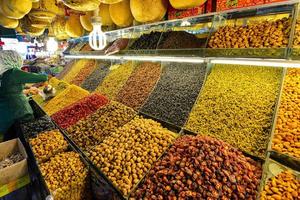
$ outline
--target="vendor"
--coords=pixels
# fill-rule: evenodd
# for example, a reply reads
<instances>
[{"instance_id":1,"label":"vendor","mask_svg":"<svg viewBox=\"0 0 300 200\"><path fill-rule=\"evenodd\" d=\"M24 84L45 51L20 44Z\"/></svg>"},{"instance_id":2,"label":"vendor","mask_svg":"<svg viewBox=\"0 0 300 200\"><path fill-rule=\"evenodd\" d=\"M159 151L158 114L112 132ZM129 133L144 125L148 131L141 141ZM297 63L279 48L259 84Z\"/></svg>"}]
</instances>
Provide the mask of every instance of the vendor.
<instances>
[{"instance_id":1,"label":"vendor","mask_svg":"<svg viewBox=\"0 0 300 200\"><path fill-rule=\"evenodd\" d=\"M16 120L20 120L24 121L28 120L33 119L33 111L27 99L23 93L25 83L34 83L43 82L47 81L47 75L42 75L30 73L25 72L20 69L23 63L21 56L17 52L13 51L0 51L0 141L4 135L4 140L13 138L8 134L8 130L13 124Z\"/></svg>"}]
</instances>

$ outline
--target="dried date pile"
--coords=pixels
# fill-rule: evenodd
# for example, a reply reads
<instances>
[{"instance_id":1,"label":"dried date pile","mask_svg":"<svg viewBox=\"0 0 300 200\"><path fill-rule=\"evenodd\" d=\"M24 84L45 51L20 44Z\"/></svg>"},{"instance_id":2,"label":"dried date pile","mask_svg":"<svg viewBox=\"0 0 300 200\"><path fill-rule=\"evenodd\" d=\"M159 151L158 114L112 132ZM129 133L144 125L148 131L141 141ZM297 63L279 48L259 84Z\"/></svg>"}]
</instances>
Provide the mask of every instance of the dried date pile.
<instances>
[{"instance_id":1,"label":"dried date pile","mask_svg":"<svg viewBox=\"0 0 300 200\"><path fill-rule=\"evenodd\" d=\"M35 119L31 121L24 123L21 124L21 128L23 131L23 135L24 133L25 138L29 138L34 137L39 133L45 131L47 131L52 130L56 128L54 124L53 124L51 120L48 116L44 116L38 119Z\"/></svg>"},{"instance_id":2,"label":"dried date pile","mask_svg":"<svg viewBox=\"0 0 300 200\"><path fill-rule=\"evenodd\" d=\"M99 63L95 70L85 79L81 85L82 88L87 90L91 92L95 90L98 86L100 84L101 84L106 75L109 73L109 68L108 64L104 63Z\"/></svg>"},{"instance_id":3,"label":"dried date pile","mask_svg":"<svg viewBox=\"0 0 300 200\"><path fill-rule=\"evenodd\" d=\"M206 69L203 65L198 64L178 63L171 63L163 66L161 77L153 91L146 102L141 109L143 113L149 114L155 117L173 124L180 126L184 125L190 111L195 102L201 88L202 84L204 80Z\"/></svg>"},{"instance_id":4,"label":"dried date pile","mask_svg":"<svg viewBox=\"0 0 300 200\"><path fill-rule=\"evenodd\" d=\"M84 150L86 150L91 147L98 144L106 137L115 131L118 127L122 126L128 122L133 119L136 113L133 109L126 106L120 103L112 101L109 104L97 110L96 112L84 119L79 121L74 125L68 128L67 131L73 140L78 146Z\"/></svg>"},{"instance_id":5,"label":"dried date pile","mask_svg":"<svg viewBox=\"0 0 300 200\"><path fill-rule=\"evenodd\" d=\"M82 119L88 116L94 112L101 107L108 103L109 101L106 97L96 93L94 93L68 106L54 114L51 117L59 126L65 129L66 129L73 125L81 119Z\"/></svg>"},{"instance_id":6,"label":"dried date pile","mask_svg":"<svg viewBox=\"0 0 300 200\"><path fill-rule=\"evenodd\" d=\"M216 65L212 70L190 115L186 127L189 130L196 133L209 135L222 140L248 153L259 157L264 158L267 147L268 140L270 136L273 116L277 97L279 92L280 83L282 75L282 68L259 67L232 65Z\"/></svg>"},{"instance_id":7,"label":"dried date pile","mask_svg":"<svg viewBox=\"0 0 300 200\"><path fill-rule=\"evenodd\" d=\"M200 199L213 200L217 199L250 200L255 200L257 195L262 173L261 165L249 158L244 156L240 151L221 141L207 136L183 136L175 141L174 145L170 148L165 156L159 161L152 168L142 184L140 184L137 190L131 195L131 199L155 199L159 200L168 199Z\"/></svg>"},{"instance_id":8,"label":"dried date pile","mask_svg":"<svg viewBox=\"0 0 300 200\"><path fill-rule=\"evenodd\" d=\"M291 26L291 22L292 22L291 18L282 18L284 19L279 19L275 21L266 21L255 23L249 25L243 26L225 26L218 29L211 37L208 44L209 48L273 48L286 47L288 43Z\"/></svg>"},{"instance_id":9,"label":"dried date pile","mask_svg":"<svg viewBox=\"0 0 300 200\"><path fill-rule=\"evenodd\" d=\"M128 79L126 83L120 91L117 96L116 100L124 104L137 110L146 100L149 94L150 94L154 87L160 76L161 70L160 64L156 63L153 63L148 62L144 63L141 63Z\"/></svg>"},{"instance_id":10,"label":"dried date pile","mask_svg":"<svg viewBox=\"0 0 300 200\"><path fill-rule=\"evenodd\" d=\"M176 135L167 129L162 127L161 124L150 119L146 119L139 117L137 117L120 128L114 133L107 137L102 143L91 150L88 155L95 165L102 170L115 185L122 191L123 195L127 196L133 188L142 178L158 158L168 147L175 139Z\"/></svg>"}]
</instances>

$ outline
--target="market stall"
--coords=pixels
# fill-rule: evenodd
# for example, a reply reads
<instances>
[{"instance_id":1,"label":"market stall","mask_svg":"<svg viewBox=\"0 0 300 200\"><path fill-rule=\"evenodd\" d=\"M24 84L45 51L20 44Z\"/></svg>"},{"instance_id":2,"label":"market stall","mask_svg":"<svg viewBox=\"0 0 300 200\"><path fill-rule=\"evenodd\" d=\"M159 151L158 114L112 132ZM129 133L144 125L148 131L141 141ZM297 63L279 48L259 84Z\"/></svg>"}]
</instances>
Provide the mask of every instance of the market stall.
<instances>
[{"instance_id":1,"label":"market stall","mask_svg":"<svg viewBox=\"0 0 300 200\"><path fill-rule=\"evenodd\" d=\"M138 0L102 1L71 1L65 0L61 2L41 0L32 4L33 8L27 9L23 17L18 13L9 13L5 6L3 11L9 19L19 20L21 31L32 36L42 33L46 29L58 40L68 40L68 46L64 51L62 60L68 60L67 64L33 95L30 102L36 118L28 122L20 121L14 125L26 150L31 171L30 180L39 199L141 199L248 199L268 199L297 200L300 195L300 123L299 108L300 85L299 40L298 1L291 0L282 2L255 1L234 3L225 1L193 1L185 2L173 0L142 1ZM55 94L47 99L41 94L50 84L55 90ZM95 23L98 16L102 19L99 32ZM48 65L57 61L43 60ZM12 23L6 26L14 28Z\"/></svg>"}]
</instances>

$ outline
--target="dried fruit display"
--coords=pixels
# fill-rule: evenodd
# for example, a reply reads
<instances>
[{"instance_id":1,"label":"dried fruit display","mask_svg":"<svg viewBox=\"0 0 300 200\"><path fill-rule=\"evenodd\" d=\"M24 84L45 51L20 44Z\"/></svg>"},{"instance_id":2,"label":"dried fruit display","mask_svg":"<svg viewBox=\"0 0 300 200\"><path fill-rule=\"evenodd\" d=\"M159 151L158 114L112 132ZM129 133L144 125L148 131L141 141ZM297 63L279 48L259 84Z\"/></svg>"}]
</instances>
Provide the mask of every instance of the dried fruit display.
<instances>
[{"instance_id":1,"label":"dried fruit display","mask_svg":"<svg viewBox=\"0 0 300 200\"><path fill-rule=\"evenodd\" d=\"M167 64L163 67L161 77L153 91L149 97L147 101L143 106L141 110L143 112L151 115L162 120L172 123L179 126L183 126L194 103L199 93L201 87L204 80L206 70L205 66L200 64L178 63L171 63Z\"/></svg>"},{"instance_id":2,"label":"dried fruit display","mask_svg":"<svg viewBox=\"0 0 300 200\"><path fill-rule=\"evenodd\" d=\"M67 63L64 67L64 68L56 77L56 78L61 79L67 74L68 74L70 70L71 70L73 66L76 61L77 60L71 60L71 61Z\"/></svg>"},{"instance_id":3,"label":"dried fruit display","mask_svg":"<svg viewBox=\"0 0 300 200\"><path fill-rule=\"evenodd\" d=\"M69 86L69 84L54 77L49 80L49 84L54 87L56 91L55 95L57 96L58 95L63 91ZM40 106L44 107L49 101L50 100L44 101L41 95L37 94L38 95L34 95L33 98ZM41 88L39 89L43 90L43 88Z\"/></svg>"},{"instance_id":4,"label":"dried fruit display","mask_svg":"<svg viewBox=\"0 0 300 200\"><path fill-rule=\"evenodd\" d=\"M132 62L128 62L120 65L114 65L110 67L111 71L110 72L104 79L102 83L97 87L96 91L97 91L106 96L110 99L114 99L117 94L122 87L125 83L131 74L134 68Z\"/></svg>"},{"instance_id":5,"label":"dried fruit display","mask_svg":"<svg viewBox=\"0 0 300 200\"><path fill-rule=\"evenodd\" d=\"M272 141L272 149L281 153L300 158L300 69L288 69L287 73L285 77L282 95L280 100L280 104L277 119L274 137Z\"/></svg>"},{"instance_id":6,"label":"dried fruit display","mask_svg":"<svg viewBox=\"0 0 300 200\"><path fill-rule=\"evenodd\" d=\"M160 76L161 70L160 64L156 63L153 63L147 62L145 63L141 63L132 74L118 94L116 100L124 104L137 110L138 109L142 106L153 89Z\"/></svg>"},{"instance_id":7,"label":"dried fruit display","mask_svg":"<svg viewBox=\"0 0 300 200\"><path fill-rule=\"evenodd\" d=\"M268 140L270 135L274 110L276 101L279 91L280 82L282 75L282 68L257 67L232 65L216 65L213 69L207 80L198 100L191 113L186 126L188 130L201 134L206 134L220 139L250 154L264 158L267 147Z\"/></svg>"},{"instance_id":8,"label":"dried fruit display","mask_svg":"<svg viewBox=\"0 0 300 200\"><path fill-rule=\"evenodd\" d=\"M107 175L110 180L121 190L124 196L127 196L132 189L151 167L151 166L168 147L174 140L177 135L161 126L161 124L150 119L144 119L140 117L137 117L118 129L104 140L101 144L96 146L90 151L88 155L95 165L102 170L103 173Z\"/></svg>"},{"instance_id":9,"label":"dried fruit display","mask_svg":"<svg viewBox=\"0 0 300 200\"><path fill-rule=\"evenodd\" d=\"M46 131L38 134L36 138L33 138L29 140L29 144L31 145L32 149L33 152L38 162L41 163L46 161L51 157L59 153L66 151L68 147L68 144L64 137L60 132L60 131L56 129L57 130Z\"/></svg>"},{"instance_id":10,"label":"dried fruit display","mask_svg":"<svg viewBox=\"0 0 300 200\"><path fill-rule=\"evenodd\" d=\"M186 32L184 31L169 31L171 32L167 32L163 33L162 39L160 41L158 45L157 49L182 49L201 48L205 48L205 46L207 38L201 38L203 39L198 38L194 35Z\"/></svg>"},{"instance_id":11,"label":"dried fruit display","mask_svg":"<svg viewBox=\"0 0 300 200\"><path fill-rule=\"evenodd\" d=\"M143 183L141 183L136 191L131 194L132 199L205 199L209 200L218 199L236 199L255 200L257 195L262 173L261 165L255 161L243 155L240 151L221 141L207 136L183 136L175 141L173 145L161 159L154 166L146 177Z\"/></svg>"},{"instance_id":12,"label":"dried fruit display","mask_svg":"<svg viewBox=\"0 0 300 200\"><path fill-rule=\"evenodd\" d=\"M73 125L80 120L88 116L94 112L101 107L107 104L109 101L105 96L95 93L94 93L68 106L52 115L51 118L62 128L66 129L71 126Z\"/></svg>"},{"instance_id":13,"label":"dried fruit display","mask_svg":"<svg viewBox=\"0 0 300 200\"><path fill-rule=\"evenodd\" d=\"M96 60L88 60L85 65L79 72L71 81L71 84L76 84L74 85L80 86L83 81L92 73L96 66Z\"/></svg>"},{"instance_id":14,"label":"dried fruit display","mask_svg":"<svg viewBox=\"0 0 300 200\"><path fill-rule=\"evenodd\" d=\"M295 48L299 48L300 46L300 20L298 19L295 26L294 40L293 47Z\"/></svg>"},{"instance_id":15,"label":"dried fruit display","mask_svg":"<svg viewBox=\"0 0 300 200\"><path fill-rule=\"evenodd\" d=\"M45 112L49 115L51 115L66 107L79 100L89 95L89 92L75 85L70 85L70 86L58 95L51 99L44 107Z\"/></svg>"},{"instance_id":16,"label":"dried fruit display","mask_svg":"<svg viewBox=\"0 0 300 200\"><path fill-rule=\"evenodd\" d=\"M78 146L84 150L86 150L95 145L99 144L106 137L115 131L117 128L122 126L131 120L137 113L132 109L122 104L112 101L110 103L103 107L99 109L94 113L85 119L79 121L74 125L67 129L68 133L72 139Z\"/></svg>"},{"instance_id":17,"label":"dried fruit display","mask_svg":"<svg viewBox=\"0 0 300 200\"><path fill-rule=\"evenodd\" d=\"M300 191L300 180L290 171L284 171L282 172L276 176L269 179L267 183L264 187L264 189L261 193L260 199L263 200L273 199L276 200L295 200L299 199Z\"/></svg>"},{"instance_id":18,"label":"dried fruit display","mask_svg":"<svg viewBox=\"0 0 300 200\"><path fill-rule=\"evenodd\" d=\"M9 167L14 164L23 160L25 158L21 155L23 154L17 153L15 153L11 155L7 157L6 157L2 160L0 160L0 170L4 168Z\"/></svg>"},{"instance_id":19,"label":"dried fruit display","mask_svg":"<svg viewBox=\"0 0 300 200\"><path fill-rule=\"evenodd\" d=\"M51 120L48 116L44 116L38 119L35 119L31 121L20 124L22 130L25 137L25 138L29 138L34 137L39 133L41 132L48 131L52 130L56 128L54 124L53 124Z\"/></svg>"},{"instance_id":20,"label":"dried fruit display","mask_svg":"<svg viewBox=\"0 0 300 200\"><path fill-rule=\"evenodd\" d=\"M156 49L161 37L162 33L160 32L152 32L149 34L144 34L140 36L137 40L133 42L129 49L137 50L142 49Z\"/></svg>"},{"instance_id":21,"label":"dried fruit display","mask_svg":"<svg viewBox=\"0 0 300 200\"><path fill-rule=\"evenodd\" d=\"M91 92L95 90L98 86L98 85L102 83L103 80L109 72L109 65L106 63L98 63L96 69L85 79L81 85L82 88L87 90Z\"/></svg>"},{"instance_id":22,"label":"dried fruit display","mask_svg":"<svg viewBox=\"0 0 300 200\"><path fill-rule=\"evenodd\" d=\"M63 81L67 81L65 82L71 83L71 82L79 73L85 66L89 61L90 60L81 59L79 60L77 60L73 65L69 72L67 73L66 74L62 79Z\"/></svg>"},{"instance_id":23,"label":"dried fruit display","mask_svg":"<svg viewBox=\"0 0 300 200\"><path fill-rule=\"evenodd\" d=\"M61 200L82 200L86 194L87 181L88 177L88 170L85 165L81 160L79 154L72 152L64 152L66 153L61 153L53 157L47 162L40 164L40 170L51 193L54 197L54 199Z\"/></svg>"},{"instance_id":24,"label":"dried fruit display","mask_svg":"<svg viewBox=\"0 0 300 200\"><path fill-rule=\"evenodd\" d=\"M251 24L244 26L225 26L218 29L211 37L207 45L211 48L274 48L287 47L290 32L291 28L291 18L282 18L284 19L279 19L275 21L267 21L259 22Z\"/></svg>"}]
</instances>

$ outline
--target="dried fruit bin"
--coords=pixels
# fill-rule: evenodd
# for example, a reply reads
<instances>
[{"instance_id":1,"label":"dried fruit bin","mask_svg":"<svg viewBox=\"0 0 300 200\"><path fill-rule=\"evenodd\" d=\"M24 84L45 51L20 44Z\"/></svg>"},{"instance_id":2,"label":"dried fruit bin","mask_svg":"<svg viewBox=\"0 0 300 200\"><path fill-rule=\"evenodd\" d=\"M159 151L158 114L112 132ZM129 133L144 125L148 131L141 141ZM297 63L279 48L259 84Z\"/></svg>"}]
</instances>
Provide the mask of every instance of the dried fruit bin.
<instances>
[{"instance_id":1,"label":"dried fruit bin","mask_svg":"<svg viewBox=\"0 0 300 200\"><path fill-rule=\"evenodd\" d=\"M130 200L151 199L150 195L154 195L160 199L165 199L167 196L171 198L176 196L185 199L218 199L219 195L226 193L226 194L236 193L235 196L231 196L231 199L254 199L257 195L260 183L260 174L262 170L260 162L255 161L246 156L246 157L235 149L220 141L207 136L201 136L183 136L177 139L172 145L159 159L152 167L147 175L130 194ZM195 152L195 148L189 139L193 138L195 139L206 140L215 141L215 143L208 142L204 142L202 146L199 142L199 147L204 148L199 152ZM218 156L211 158L201 156L209 145L213 146L214 151L218 151ZM240 175L245 176L245 178L250 185L248 189L252 188L252 191L243 192L243 188L245 183L244 177L238 178L237 172L240 170L245 171ZM228 160L222 160L225 155L234 158L230 164L230 170L227 171L224 166L228 166ZM226 150L231 152L229 153L223 154L217 150L219 145L227 145ZM216 162L224 163L219 167L224 169L224 175L213 165ZM238 162L247 163L247 167L242 167L238 163L231 167L232 162ZM210 177L202 181L198 180L211 173L216 173ZM214 186L215 187L219 188L217 193L212 192ZM228 181L233 183L225 184L221 181ZM240 193L250 196L241 196L237 197ZM231 190L231 186L235 186L236 189ZM228 188L231 192L227 193L226 192ZM196 161L200 155L200 161ZM198 187L203 185L202 190ZM246 171L250 176L245 175ZM227 186L222 188L222 184ZM204 196L205 192L209 196ZM189 141L189 145L185 143ZM235 157L239 155L239 159ZM233 170L232 175L230 171L231 170ZM222 179L223 175L226 179ZM235 185L239 182L239 186ZM189 155L190 158L185 157ZM240 161L233 161L236 159ZM239 169L237 170L237 165Z\"/></svg>"},{"instance_id":2,"label":"dried fruit bin","mask_svg":"<svg viewBox=\"0 0 300 200\"><path fill-rule=\"evenodd\" d=\"M281 107L280 107L282 102L285 103L287 102L283 102L283 98L285 87L285 80L289 75L289 70L295 70L293 69L289 69L285 68L284 72L284 76L283 76L281 88L279 97L278 98L276 109L273 120L273 125L271 135L268 146L268 150L270 153L270 157L275 160L287 166L297 170L300 171L300 158L298 158L287 153L282 153L273 149L272 146L274 137L275 137L277 125L277 121L279 118L279 111Z\"/></svg>"},{"instance_id":3,"label":"dried fruit bin","mask_svg":"<svg viewBox=\"0 0 300 200\"><path fill-rule=\"evenodd\" d=\"M114 186L120 191L124 198L128 198L130 192L147 173L151 166L163 153L175 139L179 135L166 129L166 127L156 122L150 118L147 118L139 116L118 129L117 131L103 141L100 145L94 146L86 155L93 165L98 168L99 171L106 175L111 181ZM120 146L108 148L104 146L110 145L112 141ZM107 154L108 151L113 151L115 147L121 150L116 152ZM115 160L109 161L111 156L115 158ZM150 149L148 140L152 141ZM118 138L121 142L119 143L114 140ZM145 144L145 138L148 138ZM128 145L125 141L129 141ZM136 125L141 124L141 127ZM148 149L146 151L143 147ZM119 169L123 169L120 172Z\"/></svg>"},{"instance_id":4,"label":"dried fruit bin","mask_svg":"<svg viewBox=\"0 0 300 200\"><path fill-rule=\"evenodd\" d=\"M259 195L258 199L262 200L269 199L273 197L272 199L298 199L300 194L300 189L299 191L300 185L300 172L296 171L277 162L268 157L265 163L264 168L262 179L259 192L260 195ZM291 176L293 176L295 181L298 183L298 187L294 187L296 186L291 184ZM280 178L285 175L285 172L288 172L288 179ZM294 198L287 198L287 193L289 193L290 197L293 196ZM265 195L269 195L267 199ZM281 184L280 185L281 181L285 182ZM270 184L267 186L268 182Z\"/></svg>"},{"instance_id":5,"label":"dried fruit bin","mask_svg":"<svg viewBox=\"0 0 300 200\"><path fill-rule=\"evenodd\" d=\"M279 69L261 67L255 68L248 66L220 65L215 65L212 72L208 76L205 84L191 112L188 120L184 127L186 129L196 133L210 135L226 141L232 145L237 147L250 154L263 159L266 155L267 145L271 134L272 122L275 113L274 109L276 105L282 80L283 70ZM246 133L250 131L254 133L250 135L244 134L240 134L242 131ZM224 76L224 79L219 80L218 76ZM258 97L260 96L265 101L261 101ZM245 140L248 140L248 143L240 142ZM238 83L240 79L246 81ZM264 90L260 88L266 86ZM255 137L255 134L260 137ZM244 82L250 82L247 84Z\"/></svg>"}]
</instances>

